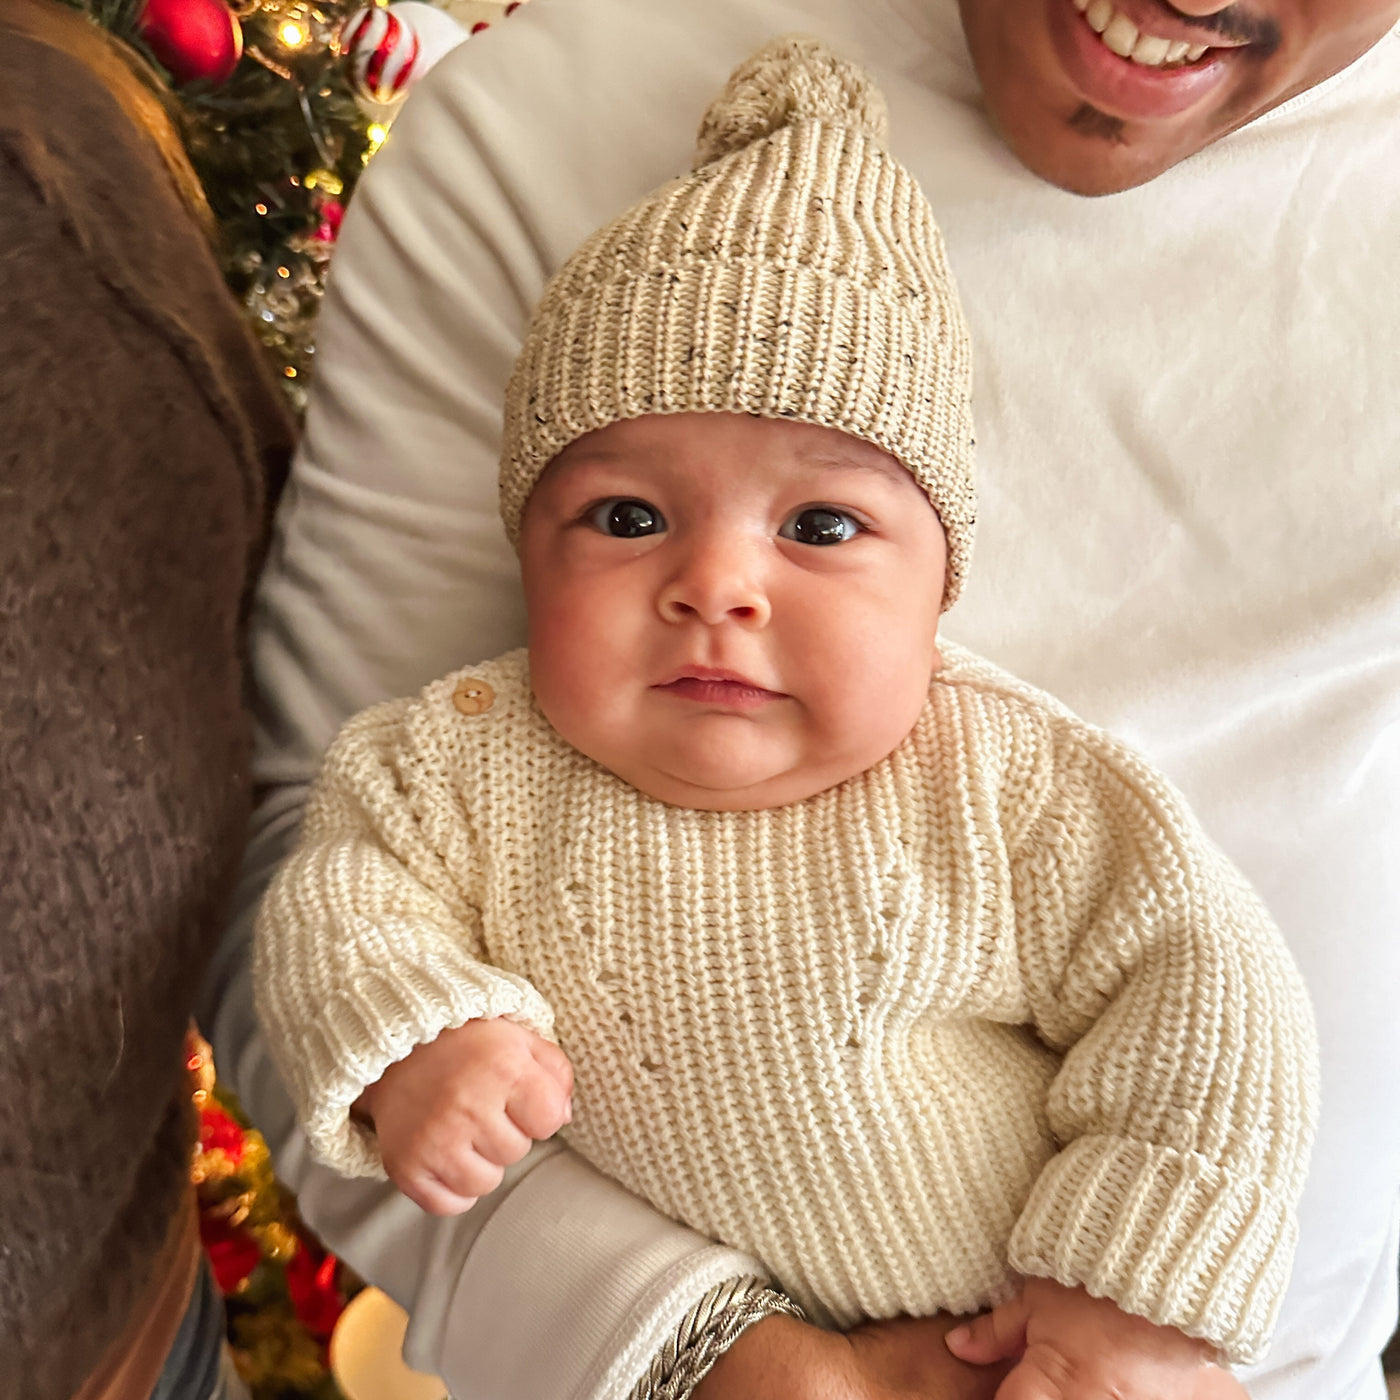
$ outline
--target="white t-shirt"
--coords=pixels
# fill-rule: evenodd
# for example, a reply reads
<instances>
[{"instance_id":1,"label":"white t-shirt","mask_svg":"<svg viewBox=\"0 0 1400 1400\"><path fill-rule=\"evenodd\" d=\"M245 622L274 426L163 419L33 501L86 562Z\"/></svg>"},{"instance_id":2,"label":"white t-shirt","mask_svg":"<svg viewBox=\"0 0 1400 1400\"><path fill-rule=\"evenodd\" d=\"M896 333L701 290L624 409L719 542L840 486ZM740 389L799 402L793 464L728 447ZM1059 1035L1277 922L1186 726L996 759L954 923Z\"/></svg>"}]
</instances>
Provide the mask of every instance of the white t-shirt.
<instances>
[{"instance_id":1,"label":"white t-shirt","mask_svg":"<svg viewBox=\"0 0 1400 1400\"><path fill-rule=\"evenodd\" d=\"M982 510L969 587L946 632L1127 738L1167 773L1268 901L1310 983L1323 1047L1322 1116L1293 1283L1269 1360L1246 1381L1257 1400L1374 1400L1384 1394L1375 1357L1394 1324L1400 1160L1400 422L1400 30L1344 72L1135 191L1090 201L1053 189L1022 168L988 127L952 0L538 0L452 53L416 91L350 208L321 325L317 388L254 626L255 659L264 691L258 777L265 785L236 921L209 989L218 1063L264 1126L313 1226L413 1312L409 1359L446 1377L460 1400L623 1398L688 1305L748 1261L669 1224L553 1145L538 1149L493 1197L456 1222L435 1222L375 1184L344 1182L310 1164L253 1023L247 973L251 905L287 844L322 750L351 712L519 642L524 627L515 567L495 511L501 394L529 311L547 276L592 229L687 164L698 119L734 64L775 32L814 31L870 66L890 101L893 151L918 175L940 219L973 334Z\"/></svg>"}]
</instances>

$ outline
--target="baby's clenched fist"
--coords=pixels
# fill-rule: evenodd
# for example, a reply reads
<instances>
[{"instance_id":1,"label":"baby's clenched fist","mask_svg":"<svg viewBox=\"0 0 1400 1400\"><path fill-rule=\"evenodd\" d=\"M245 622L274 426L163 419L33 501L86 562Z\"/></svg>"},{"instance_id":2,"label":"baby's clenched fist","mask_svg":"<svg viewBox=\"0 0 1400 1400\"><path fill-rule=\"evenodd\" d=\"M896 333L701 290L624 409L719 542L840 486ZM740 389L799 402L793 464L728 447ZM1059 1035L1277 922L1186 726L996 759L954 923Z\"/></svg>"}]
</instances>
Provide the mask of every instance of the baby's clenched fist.
<instances>
[{"instance_id":1,"label":"baby's clenched fist","mask_svg":"<svg viewBox=\"0 0 1400 1400\"><path fill-rule=\"evenodd\" d=\"M506 1019L484 1019L444 1031L389 1068L359 1098L355 1109L372 1120L388 1176L404 1194L433 1215L461 1214L501 1183L505 1167L525 1157L533 1141L548 1138L571 1119L572 1068L562 1050L523 1026Z\"/></svg>"}]
</instances>

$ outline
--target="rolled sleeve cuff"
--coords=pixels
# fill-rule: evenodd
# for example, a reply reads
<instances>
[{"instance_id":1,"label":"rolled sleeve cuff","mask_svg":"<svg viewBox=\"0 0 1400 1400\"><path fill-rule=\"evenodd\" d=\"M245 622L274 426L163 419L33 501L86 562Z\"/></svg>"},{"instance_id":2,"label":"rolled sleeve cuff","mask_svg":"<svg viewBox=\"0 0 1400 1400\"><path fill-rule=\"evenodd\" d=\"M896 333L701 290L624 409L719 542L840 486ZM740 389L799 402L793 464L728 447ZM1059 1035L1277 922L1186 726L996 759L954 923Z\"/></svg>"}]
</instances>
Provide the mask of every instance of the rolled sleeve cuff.
<instances>
[{"instance_id":1,"label":"rolled sleeve cuff","mask_svg":"<svg viewBox=\"0 0 1400 1400\"><path fill-rule=\"evenodd\" d=\"M1257 1362L1268 1344L1288 1279L1298 1227L1289 1200L1256 1178L1226 1169L1203 1156L1130 1139L1100 1136L1078 1139L1047 1165L1012 1236L1010 1265L1023 1275L1053 1278L1069 1287L1079 1285L1128 1311L1213 1344L1232 1365Z\"/></svg>"},{"instance_id":2,"label":"rolled sleeve cuff","mask_svg":"<svg viewBox=\"0 0 1400 1400\"><path fill-rule=\"evenodd\" d=\"M376 1135L350 1119L350 1109L366 1088L378 1081L387 1068L442 1032L475 1019L507 1017L544 1036L552 1036L552 1015L547 1004L525 979L463 959L456 967L417 969L412 974L378 975L366 970L351 993L335 996L314 1034L304 1037L304 1060L289 1067L297 1096L304 1106L306 1135L317 1158L346 1176L385 1176Z\"/></svg>"}]
</instances>

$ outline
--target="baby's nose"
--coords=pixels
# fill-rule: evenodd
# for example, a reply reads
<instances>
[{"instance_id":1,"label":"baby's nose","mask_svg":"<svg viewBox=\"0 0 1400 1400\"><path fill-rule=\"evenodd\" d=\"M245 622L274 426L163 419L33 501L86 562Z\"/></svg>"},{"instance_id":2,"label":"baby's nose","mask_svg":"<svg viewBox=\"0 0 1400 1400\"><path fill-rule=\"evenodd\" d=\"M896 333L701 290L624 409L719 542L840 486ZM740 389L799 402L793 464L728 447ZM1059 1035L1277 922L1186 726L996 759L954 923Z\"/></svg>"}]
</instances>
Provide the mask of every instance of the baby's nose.
<instances>
[{"instance_id":1,"label":"baby's nose","mask_svg":"<svg viewBox=\"0 0 1400 1400\"><path fill-rule=\"evenodd\" d=\"M685 558L663 587L659 600L660 613L670 622L698 621L710 626L731 622L749 626L763 626L770 617L769 603L759 570L747 551L732 544L701 543L689 550Z\"/></svg>"}]
</instances>

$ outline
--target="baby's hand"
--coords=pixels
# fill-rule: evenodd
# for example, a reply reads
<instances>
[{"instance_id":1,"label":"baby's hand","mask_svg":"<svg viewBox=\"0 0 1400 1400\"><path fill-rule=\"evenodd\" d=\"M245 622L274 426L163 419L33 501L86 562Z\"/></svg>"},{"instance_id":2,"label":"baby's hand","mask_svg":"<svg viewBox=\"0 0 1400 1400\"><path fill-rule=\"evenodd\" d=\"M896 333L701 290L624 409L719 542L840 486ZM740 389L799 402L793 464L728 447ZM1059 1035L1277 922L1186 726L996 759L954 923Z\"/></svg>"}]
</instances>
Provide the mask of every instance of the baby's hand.
<instances>
[{"instance_id":1,"label":"baby's hand","mask_svg":"<svg viewBox=\"0 0 1400 1400\"><path fill-rule=\"evenodd\" d=\"M545 1140L571 1119L572 1069L562 1050L526 1028L507 1019L483 1019L446 1030L393 1065L358 1100L355 1108L372 1118L388 1176L403 1193L428 1212L439 1215L461 1214L501 1183L503 1168L525 1157L533 1140Z\"/></svg>"},{"instance_id":2,"label":"baby's hand","mask_svg":"<svg viewBox=\"0 0 1400 1400\"><path fill-rule=\"evenodd\" d=\"M1173 1328L1155 1325L1079 1288L1070 1289L1048 1279L1029 1278L1016 1298L952 1331L946 1341L953 1354L965 1362L984 1364L1011 1358L1018 1360L996 1393L996 1400L1247 1400L1243 1387L1211 1363L1213 1349Z\"/></svg>"}]
</instances>

